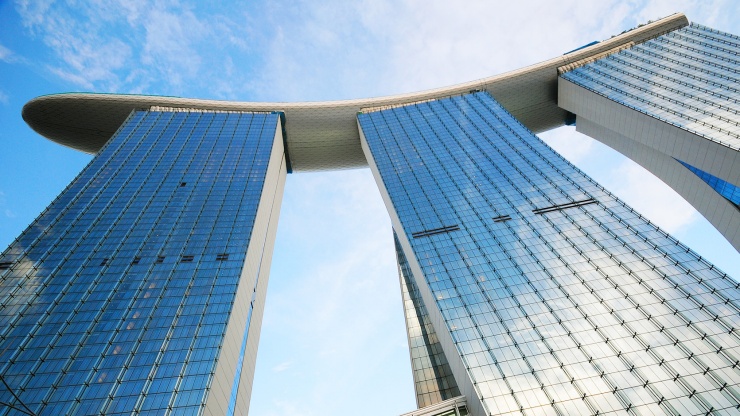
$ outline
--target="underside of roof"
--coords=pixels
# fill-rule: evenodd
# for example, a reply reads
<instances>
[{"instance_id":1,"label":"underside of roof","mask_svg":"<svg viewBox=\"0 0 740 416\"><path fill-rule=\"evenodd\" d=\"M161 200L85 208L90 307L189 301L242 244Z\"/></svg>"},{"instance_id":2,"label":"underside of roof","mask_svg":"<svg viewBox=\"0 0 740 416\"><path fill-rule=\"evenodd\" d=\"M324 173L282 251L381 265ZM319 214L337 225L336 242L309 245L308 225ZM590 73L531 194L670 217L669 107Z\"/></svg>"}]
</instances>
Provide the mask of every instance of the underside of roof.
<instances>
[{"instance_id":1,"label":"underside of roof","mask_svg":"<svg viewBox=\"0 0 740 416\"><path fill-rule=\"evenodd\" d=\"M356 118L357 112L364 108L405 104L481 90L487 91L531 131L538 133L564 125L567 113L557 106L557 86L558 68L578 62L630 43L639 43L689 24L686 16L679 13L640 27L601 42L525 68L467 83L415 93L373 98L338 101L287 103L267 103L206 100L172 97L114 94L70 93L42 96L28 102L23 109L23 118L36 132L57 143L92 154L96 154L134 109L148 109L153 106L210 110L249 111L284 111L288 155L294 172L337 170L368 166L361 148Z\"/></svg>"}]
</instances>

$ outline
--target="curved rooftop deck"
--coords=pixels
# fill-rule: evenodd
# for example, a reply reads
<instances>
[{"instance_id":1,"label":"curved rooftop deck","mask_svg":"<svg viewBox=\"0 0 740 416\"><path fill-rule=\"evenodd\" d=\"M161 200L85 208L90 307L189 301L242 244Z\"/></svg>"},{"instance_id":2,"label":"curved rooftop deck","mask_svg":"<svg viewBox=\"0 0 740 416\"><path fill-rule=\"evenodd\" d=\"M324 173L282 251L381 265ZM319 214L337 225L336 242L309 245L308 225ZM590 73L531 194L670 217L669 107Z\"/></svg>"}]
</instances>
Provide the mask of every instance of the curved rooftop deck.
<instances>
[{"instance_id":1,"label":"curved rooftop deck","mask_svg":"<svg viewBox=\"0 0 740 416\"><path fill-rule=\"evenodd\" d=\"M689 24L686 16L679 13L640 27L601 42L528 67L475 81L420 92L382 97L336 101L284 103L278 102L242 102L139 95L76 93L56 94L34 98L23 107L23 118L36 132L53 141L75 149L94 154L102 147L134 109L147 109L153 106L232 111L283 111L286 117L287 151L294 172L347 169L368 166L360 145L356 114L363 108L399 105L465 93L474 90L486 90L530 130L537 133L564 125L567 113L557 106L557 68L590 58L632 42L639 43Z\"/></svg>"}]
</instances>

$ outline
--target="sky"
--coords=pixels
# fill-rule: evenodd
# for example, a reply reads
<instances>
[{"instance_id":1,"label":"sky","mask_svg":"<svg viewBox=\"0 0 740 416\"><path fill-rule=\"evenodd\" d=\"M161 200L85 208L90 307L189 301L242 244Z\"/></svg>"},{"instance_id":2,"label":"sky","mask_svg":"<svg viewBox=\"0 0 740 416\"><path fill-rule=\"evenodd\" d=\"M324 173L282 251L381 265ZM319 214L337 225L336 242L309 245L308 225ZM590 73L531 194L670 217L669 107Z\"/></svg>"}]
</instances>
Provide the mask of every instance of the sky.
<instances>
[{"instance_id":1,"label":"sky","mask_svg":"<svg viewBox=\"0 0 740 416\"><path fill-rule=\"evenodd\" d=\"M543 61L595 40L603 40L634 26L682 11L691 21L740 35L740 2L729 0L472 1L460 2L428 0L221 1L137 0L0 0L0 249L7 247L92 158L51 142L34 133L21 119L22 104L39 95L78 91L144 94L247 101L306 101L359 98L416 91L478 79ZM415 402L390 221L368 168L341 172L292 174L288 176L280 219L260 343L250 414L254 416L291 415L397 415L415 409ZM730 275L740 278L740 255L686 202L658 179L604 146L566 127L540 135L545 141L619 197Z\"/></svg>"}]
</instances>

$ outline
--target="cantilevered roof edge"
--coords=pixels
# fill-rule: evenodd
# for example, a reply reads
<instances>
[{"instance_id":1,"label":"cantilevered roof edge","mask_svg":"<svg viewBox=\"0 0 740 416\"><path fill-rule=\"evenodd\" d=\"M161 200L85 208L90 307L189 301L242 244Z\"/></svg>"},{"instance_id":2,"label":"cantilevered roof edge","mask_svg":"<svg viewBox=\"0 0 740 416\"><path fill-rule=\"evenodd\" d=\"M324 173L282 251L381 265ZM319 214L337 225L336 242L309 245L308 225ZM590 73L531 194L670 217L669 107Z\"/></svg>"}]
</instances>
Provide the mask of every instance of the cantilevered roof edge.
<instances>
[{"instance_id":1,"label":"cantilevered roof edge","mask_svg":"<svg viewBox=\"0 0 740 416\"><path fill-rule=\"evenodd\" d=\"M23 107L23 117L32 129L48 139L75 149L94 154L102 147L134 109L147 109L153 106L234 111L282 111L285 115L288 146L294 172L346 169L367 166L360 144L355 116L363 108L393 106L466 93L473 90L484 90L490 93L509 111L531 130L537 133L565 124L566 112L557 106L557 68L600 54L630 42L639 43L688 25L688 20L684 14L678 13L618 35L609 39L546 61L502 74L460 84L418 92L381 97L334 101L281 103L277 102L247 102L208 100L175 97L117 94L69 93L41 96L30 101Z\"/></svg>"}]
</instances>

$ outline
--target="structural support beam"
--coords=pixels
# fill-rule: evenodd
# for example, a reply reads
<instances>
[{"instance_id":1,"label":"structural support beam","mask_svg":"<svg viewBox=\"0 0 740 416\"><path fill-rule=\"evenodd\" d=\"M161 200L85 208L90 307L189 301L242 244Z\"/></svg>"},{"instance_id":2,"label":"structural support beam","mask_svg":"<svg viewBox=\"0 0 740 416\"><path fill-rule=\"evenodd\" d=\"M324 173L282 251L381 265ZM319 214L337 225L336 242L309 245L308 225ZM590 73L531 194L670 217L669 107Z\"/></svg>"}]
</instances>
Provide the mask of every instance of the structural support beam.
<instances>
[{"instance_id":1,"label":"structural support beam","mask_svg":"<svg viewBox=\"0 0 740 416\"><path fill-rule=\"evenodd\" d=\"M732 203L723 197L678 161L682 161L730 183L740 184L740 152L658 119L621 104L565 79L560 78L558 82L558 105L577 115L576 130L606 144L642 166L671 187L701 213L736 249L740 252L740 210Z\"/></svg>"}]
</instances>

